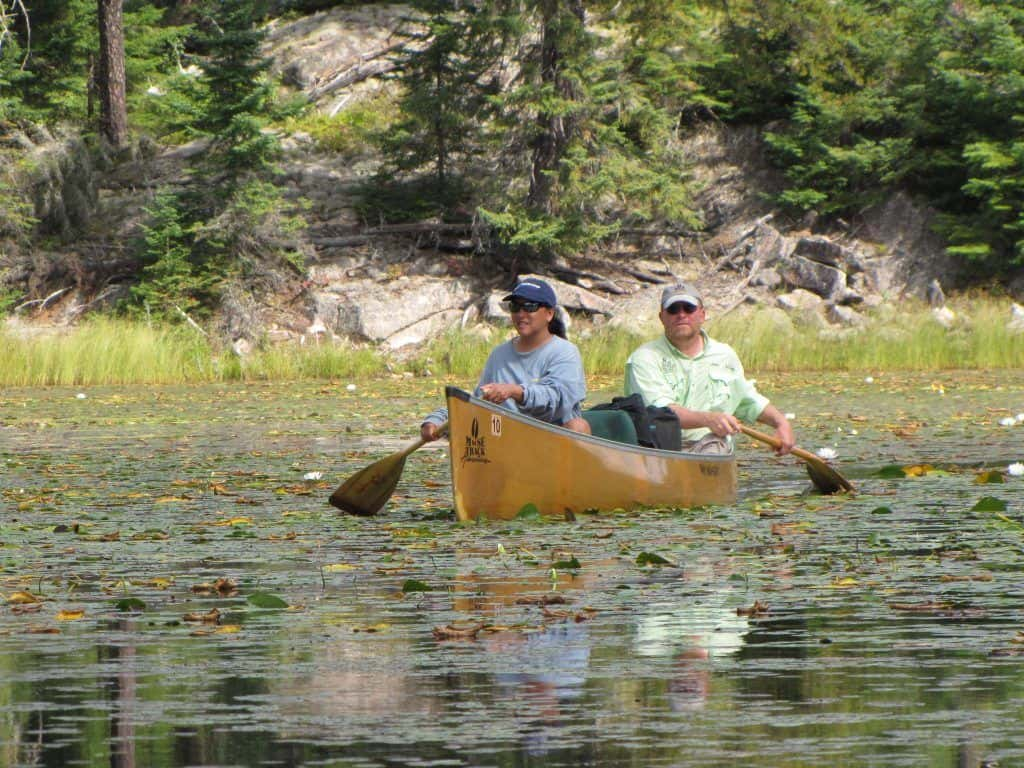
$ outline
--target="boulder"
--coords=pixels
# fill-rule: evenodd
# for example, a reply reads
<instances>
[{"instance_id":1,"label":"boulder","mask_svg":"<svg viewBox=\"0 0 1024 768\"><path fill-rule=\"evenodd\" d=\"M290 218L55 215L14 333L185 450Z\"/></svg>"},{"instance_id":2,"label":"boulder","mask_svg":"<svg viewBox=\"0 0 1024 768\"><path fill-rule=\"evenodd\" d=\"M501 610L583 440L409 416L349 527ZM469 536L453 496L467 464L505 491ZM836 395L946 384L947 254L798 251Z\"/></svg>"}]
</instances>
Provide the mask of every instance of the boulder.
<instances>
[{"instance_id":1,"label":"boulder","mask_svg":"<svg viewBox=\"0 0 1024 768\"><path fill-rule=\"evenodd\" d=\"M779 272L786 284L792 289L805 289L827 300L841 300L846 292L847 277L845 272L835 267L800 256L794 255L779 265Z\"/></svg>"},{"instance_id":2,"label":"boulder","mask_svg":"<svg viewBox=\"0 0 1024 768\"><path fill-rule=\"evenodd\" d=\"M790 311L801 311L811 309L816 309L823 304L822 298L816 294L806 290L798 288L787 293L776 296L776 305L785 310Z\"/></svg>"},{"instance_id":3,"label":"boulder","mask_svg":"<svg viewBox=\"0 0 1024 768\"><path fill-rule=\"evenodd\" d=\"M467 282L446 278L420 277L403 277L395 280L379 282L368 279L329 282L311 292L316 314L331 331L352 338L387 344L390 349L420 343L444 329L460 322L466 306L474 299Z\"/></svg>"},{"instance_id":4,"label":"boulder","mask_svg":"<svg viewBox=\"0 0 1024 768\"><path fill-rule=\"evenodd\" d=\"M829 321L834 324L846 327L859 327L865 324L865 319L851 307L835 304L827 306L826 312L826 316Z\"/></svg>"},{"instance_id":5,"label":"boulder","mask_svg":"<svg viewBox=\"0 0 1024 768\"><path fill-rule=\"evenodd\" d=\"M814 262L836 268L848 274L852 274L864 271L863 259L853 250L837 243L825 236L815 235L799 237L793 249L793 255L801 256Z\"/></svg>"},{"instance_id":6,"label":"boulder","mask_svg":"<svg viewBox=\"0 0 1024 768\"><path fill-rule=\"evenodd\" d=\"M1024 333L1024 306L1015 302L1011 304L1010 320L1007 327L1012 333Z\"/></svg>"}]
</instances>

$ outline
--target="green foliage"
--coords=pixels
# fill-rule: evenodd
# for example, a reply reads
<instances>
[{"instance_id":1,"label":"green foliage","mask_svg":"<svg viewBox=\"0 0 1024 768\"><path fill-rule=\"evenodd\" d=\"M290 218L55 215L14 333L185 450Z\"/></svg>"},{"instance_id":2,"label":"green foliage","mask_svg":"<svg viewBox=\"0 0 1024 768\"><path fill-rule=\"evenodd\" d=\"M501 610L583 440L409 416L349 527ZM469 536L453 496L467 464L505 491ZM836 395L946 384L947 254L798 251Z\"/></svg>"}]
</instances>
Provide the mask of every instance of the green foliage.
<instances>
[{"instance_id":1,"label":"green foliage","mask_svg":"<svg viewBox=\"0 0 1024 768\"><path fill-rule=\"evenodd\" d=\"M87 116L90 87L89 61L98 49L98 35L96 23L96 4L94 0L41 0L30 5L31 41L26 32L19 30L18 37L22 50L29 52L26 74L18 80L19 90L18 97L25 107L47 117L51 120L72 119L82 120Z\"/></svg>"},{"instance_id":2,"label":"green foliage","mask_svg":"<svg viewBox=\"0 0 1024 768\"><path fill-rule=\"evenodd\" d=\"M15 308L24 295L21 291L14 289L8 289L0 288L0 317L7 315L11 310Z\"/></svg>"},{"instance_id":3,"label":"green foliage","mask_svg":"<svg viewBox=\"0 0 1024 768\"><path fill-rule=\"evenodd\" d=\"M427 14L422 30L416 25L411 25L410 41L397 61L403 91L399 106L400 117L381 138L383 148L394 172L400 173L429 166L438 190L444 195L449 177L462 175L468 162L481 153L483 129L488 96L494 91L494 86L482 84L487 71L495 62L489 41L482 37L494 29L488 22L486 10L443 0L422 0L419 5Z\"/></svg>"},{"instance_id":4,"label":"green foliage","mask_svg":"<svg viewBox=\"0 0 1024 768\"><path fill-rule=\"evenodd\" d=\"M0 241L26 242L37 221L32 215L33 211L32 203L21 189L15 172L16 167L9 153L0 152L0 163L4 163L6 167L0 174Z\"/></svg>"},{"instance_id":5,"label":"green foliage","mask_svg":"<svg viewBox=\"0 0 1024 768\"><path fill-rule=\"evenodd\" d=\"M284 128L289 133L306 132L315 140L319 150L328 153L335 153L352 159L367 153L380 136L392 130L389 114L393 107L393 99L384 92L373 97L358 101L334 115L328 115L312 110L286 121Z\"/></svg>"},{"instance_id":6,"label":"green foliage","mask_svg":"<svg viewBox=\"0 0 1024 768\"><path fill-rule=\"evenodd\" d=\"M629 3L630 38L601 35L582 24L578 4L567 2L514 3L492 0L467 8L458 2L420 2L427 29L402 60L399 76L405 92L400 104L401 114L384 145L390 162L374 185L393 188L385 201L367 196L369 218L375 202L386 218L410 218L401 205L414 205L420 214L435 200L442 216L456 206L476 207L508 246L542 254L576 251L613 233L622 222L663 220L678 226L698 225L674 136L683 92L696 94L700 89L688 74L696 68L697 48L687 58L674 43L667 24L701 17L683 2L666 9L648 3ZM422 173L433 176L429 197L399 194ZM496 73L507 69L519 73L503 88ZM646 67L647 56L657 56L657 63ZM664 22L656 30L652 18Z\"/></svg>"},{"instance_id":7,"label":"green foliage","mask_svg":"<svg viewBox=\"0 0 1024 768\"><path fill-rule=\"evenodd\" d=\"M161 319L180 322L185 314L191 314L208 304L223 276L223 272L202 258L202 252L196 248L198 226L189 219L189 213L181 197L170 193L160 193L147 211L151 221L144 225L145 247L142 256L144 262L140 282L131 289L132 302L128 307L130 313L136 315L155 316Z\"/></svg>"},{"instance_id":8,"label":"green foliage","mask_svg":"<svg viewBox=\"0 0 1024 768\"><path fill-rule=\"evenodd\" d=\"M784 170L790 184L777 198L787 209L837 215L851 215L902 188L917 193L941 211L940 224L955 253L969 260L983 274L1000 274L1021 264L1021 152L1019 144L1024 86L1024 10L1015 5L977 0L952 4L919 0L896 4L859 0L840 5L800 4L805 20L786 19L786 2L774 0L757 4L757 15L774 20L757 29L785 33L784 54L773 61L787 73L781 123L765 135L772 159Z\"/></svg>"},{"instance_id":9,"label":"green foliage","mask_svg":"<svg viewBox=\"0 0 1024 768\"><path fill-rule=\"evenodd\" d=\"M482 326L474 330L453 329L438 337L426 347L413 364L415 370L432 374L456 376L475 382L481 371L492 348L502 340L500 333Z\"/></svg>"}]
</instances>

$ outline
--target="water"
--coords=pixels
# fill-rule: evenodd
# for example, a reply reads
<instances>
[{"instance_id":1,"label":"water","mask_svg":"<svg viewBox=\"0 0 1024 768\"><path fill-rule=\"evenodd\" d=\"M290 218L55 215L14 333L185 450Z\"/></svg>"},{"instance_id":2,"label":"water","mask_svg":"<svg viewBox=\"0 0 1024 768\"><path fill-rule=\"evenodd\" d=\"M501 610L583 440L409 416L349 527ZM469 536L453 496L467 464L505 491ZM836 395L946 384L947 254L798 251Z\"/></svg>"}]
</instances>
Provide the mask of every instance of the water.
<instances>
[{"instance_id":1,"label":"water","mask_svg":"<svg viewBox=\"0 0 1024 768\"><path fill-rule=\"evenodd\" d=\"M115 389L8 390L0 395L0 596L0 766L579 766L863 766L1024 765L1024 583L1019 574L1024 541L1024 478L1008 475L1007 465L1024 460L1024 425L999 422L1024 410L1024 375L959 373L927 376L791 376L760 384L793 419L802 446L836 450L838 467L861 491L853 498L813 496L801 465L746 442L741 447L741 499L730 507L463 525L452 520L446 449L432 444L411 457L393 502L373 520L342 516L326 505L326 496L349 473L415 439L417 419L432 408L443 383L423 381L360 382L356 392L321 384ZM668 565L638 566L643 554L658 554ZM978 483L983 470L997 470L1002 483ZM889 465L903 466L918 477L893 477ZM614 383L598 383L596 399L613 394Z\"/></svg>"}]
</instances>

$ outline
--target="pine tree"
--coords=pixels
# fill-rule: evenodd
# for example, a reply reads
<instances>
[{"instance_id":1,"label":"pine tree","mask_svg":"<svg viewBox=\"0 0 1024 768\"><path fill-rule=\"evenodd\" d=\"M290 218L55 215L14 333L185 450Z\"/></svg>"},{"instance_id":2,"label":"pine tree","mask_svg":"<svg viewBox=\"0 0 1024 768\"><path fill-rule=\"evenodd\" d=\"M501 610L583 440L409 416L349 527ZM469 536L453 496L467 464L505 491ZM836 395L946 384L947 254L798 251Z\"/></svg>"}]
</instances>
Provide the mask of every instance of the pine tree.
<instances>
[{"instance_id":1,"label":"pine tree","mask_svg":"<svg viewBox=\"0 0 1024 768\"><path fill-rule=\"evenodd\" d=\"M262 130L271 106L272 88L267 74L270 62L262 54L260 48L264 35L256 26L256 15L253 0L237 0L230 3L214 2L206 7L207 13L200 23L201 32L196 45L204 57L202 65L204 76L201 82L203 107L195 128L213 139L213 153L211 159L219 171L227 173L230 181L251 173L271 170L279 151L279 144L275 137Z\"/></svg>"},{"instance_id":2,"label":"pine tree","mask_svg":"<svg viewBox=\"0 0 1024 768\"><path fill-rule=\"evenodd\" d=\"M383 138L383 147L390 164L383 172L405 174L430 167L432 181L420 194L436 202L442 214L461 203L467 186L465 177L484 151L483 132L489 107L487 101L491 89L486 81L487 72L496 60L477 44L488 37L475 34L475 27L483 21L483 16L473 6L465 7L456 0L424 0L416 8L424 15L407 19L408 42L398 56L396 74L403 88L399 104L400 115Z\"/></svg>"}]
</instances>

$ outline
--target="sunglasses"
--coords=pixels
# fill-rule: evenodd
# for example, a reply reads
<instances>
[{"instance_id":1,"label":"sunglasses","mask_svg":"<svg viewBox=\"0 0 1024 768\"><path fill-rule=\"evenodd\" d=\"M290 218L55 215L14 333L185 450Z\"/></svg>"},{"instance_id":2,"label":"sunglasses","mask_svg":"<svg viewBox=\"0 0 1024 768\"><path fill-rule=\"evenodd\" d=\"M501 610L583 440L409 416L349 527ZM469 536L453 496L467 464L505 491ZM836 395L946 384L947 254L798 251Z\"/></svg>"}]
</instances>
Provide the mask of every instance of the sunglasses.
<instances>
[{"instance_id":1,"label":"sunglasses","mask_svg":"<svg viewBox=\"0 0 1024 768\"><path fill-rule=\"evenodd\" d=\"M523 311L531 314L537 311L542 307L545 307L549 306L541 302L531 301L523 301L514 300L506 302L506 306L509 312L512 313Z\"/></svg>"},{"instance_id":2,"label":"sunglasses","mask_svg":"<svg viewBox=\"0 0 1024 768\"><path fill-rule=\"evenodd\" d=\"M699 305L692 304L688 302L675 302L665 309L671 315L676 315L682 313L689 315L694 313L700 308Z\"/></svg>"}]
</instances>

